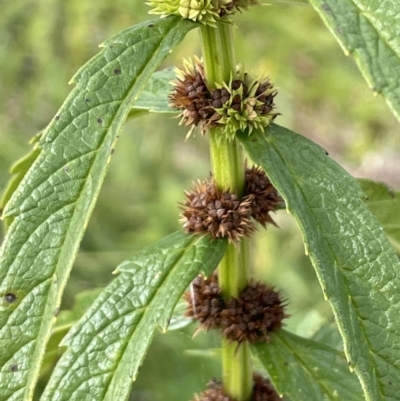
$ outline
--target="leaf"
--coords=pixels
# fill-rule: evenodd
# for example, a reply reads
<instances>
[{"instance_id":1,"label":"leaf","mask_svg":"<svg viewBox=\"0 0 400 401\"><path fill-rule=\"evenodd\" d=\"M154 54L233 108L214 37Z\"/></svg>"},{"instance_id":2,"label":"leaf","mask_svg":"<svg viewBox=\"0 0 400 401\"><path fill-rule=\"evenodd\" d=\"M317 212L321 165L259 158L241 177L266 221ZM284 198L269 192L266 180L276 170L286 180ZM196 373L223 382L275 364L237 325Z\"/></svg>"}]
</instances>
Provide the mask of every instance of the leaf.
<instances>
[{"instance_id":1,"label":"leaf","mask_svg":"<svg viewBox=\"0 0 400 401\"><path fill-rule=\"evenodd\" d=\"M168 97L173 87L171 82L177 79L176 78L173 68L168 68L154 73L147 83L133 107L133 111L140 110L146 110L151 112L164 113L177 113L177 110L170 107Z\"/></svg>"},{"instance_id":2,"label":"leaf","mask_svg":"<svg viewBox=\"0 0 400 401\"><path fill-rule=\"evenodd\" d=\"M306 401L315 400L322 401L329 400L364 401L361 387L356 375L349 371L344 353L338 351L321 343L300 337L286 331L282 330L271 335L271 343L260 343L252 346L253 351L267 371L277 391L295 401Z\"/></svg>"},{"instance_id":3,"label":"leaf","mask_svg":"<svg viewBox=\"0 0 400 401\"><path fill-rule=\"evenodd\" d=\"M166 330L175 306L185 290L198 273L202 270L208 275L216 268L225 251L227 242L223 240L213 240L208 236L201 237L188 235L178 232L167 237L157 244L144 250L131 259L122 263L115 271L120 274L104 291L78 324L69 332L63 344L69 347L58 364L40 401L80 401L90 396L90 401L125 401L129 395L131 386L158 326Z\"/></svg>"},{"instance_id":4,"label":"leaf","mask_svg":"<svg viewBox=\"0 0 400 401\"><path fill-rule=\"evenodd\" d=\"M13 219L0 252L0 401L30 400L39 371L40 365L65 285L80 242L101 187L119 131L142 87L171 50L196 24L182 20L178 17L170 17L131 27L106 42L103 50L78 71L72 80L76 85L52 122L48 126L38 144L41 152L6 205L3 216ZM5 295L10 293L17 298L11 303L7 302Z\"/></svg>"},{"instance_id":5,"label":"leaf","mask_svg":"<svg viewBox=\"0 0 400 401\"><path fill-rule=\"evenodd\" d=\"M168 327L168 331L178 330L183 328L194 322L194 319L189 317L185 316L185 313L187 309L187 303L185 299L181 298L176 305L170 319Z\"/></svg>"},{"instance_id":6,"label":"leaf","mask_svg":"<svg viewBox=\"0 0 400 401\"><path fill-rule=\"evenodd\" d=\"M40 148L36 145L43 133L39 133L32 138L30 142L33 146L33 149L29 153L19 160L11 167L10 172L12 174L12 178L9 181L5 189L2 197L0 201L0 213L1 215L3 210L27 172L40 153ZM6 229L11 224L12 220L11 218L6 218L5 223Z\"/></svg>"},{"instance_id":7,"label":"leaf","mask_svg":"<svg viewBox=\"0 0 400 401\"><path fill-rule=\"evenodd\" d=\"M52 368L57 358L61 355L62 351L60 348L61 341L65 336L73 325L77 323L78 321L89 308L94 301L98 296L102 290L102 288L92 289L83 291L76 296L74 305L71 310L64 310L58 315L56 323L52 331L51 336L48 342L41 369L41 375Z\"/></svg>"},{"instance_id":8,"label":"leaf","mask_svg":"<svg viewBox=\"0 0 400 401\"><path fill-rule=\"evenodd\" d=\"M376 217L382 226L386 234L399 254L400 252L400 192L391 190L386 184L365 179L358 179L359 183L363 191L367 196L365 202L369 209Z\"/></svg>"},{"instance_id":9,"label":"leaf","mask_svg":"<svg viewBox=\"0 0 400 401\"><path fill-rule=\"evenodd\" d=\"M400 49L399 28L400 2L396 1L366 0L309 0L344 50L345 54L351 54L355 59L362 73L373 91L378 94L382 94L396 118L400 120L400 62Z\"/></svg>"},{"instance_id":10,"label":"leaf","mask_svg":"<svg viewBox=\"0 0 400 401\"><path fill-rule=\"evenodd\" d=\"M344 343L344 348L351 368L355 370L362 384L367 400L376 401L386 400L395 401L400 393L400 300L400 263L381 227L362 200L363 194L356 180L329 158L323 149L309 140L282 127L272 125L263 133L255 131L252 135L240 134L240 139L253 161L263 167L274 185L285 200L288 211L293 214L301 230L306 250L314 266L325 296L332 306Z\"/></svg>"}]
</instances>

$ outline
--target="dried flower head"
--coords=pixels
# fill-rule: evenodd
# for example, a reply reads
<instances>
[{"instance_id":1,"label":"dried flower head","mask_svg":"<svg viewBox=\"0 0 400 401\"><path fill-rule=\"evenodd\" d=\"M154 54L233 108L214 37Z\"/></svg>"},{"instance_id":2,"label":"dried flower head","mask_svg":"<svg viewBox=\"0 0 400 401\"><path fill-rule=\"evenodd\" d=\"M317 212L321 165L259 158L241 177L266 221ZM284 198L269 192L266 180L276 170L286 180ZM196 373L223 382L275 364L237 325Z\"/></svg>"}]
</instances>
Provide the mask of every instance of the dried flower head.
<instances>
[{"instance_id":1,"label":"dried flower head","mask_svg":"<svg viewBox=\"0 0 400 401\"><path fill-rule=\"evenodd\" d=\"M271 384L269 380L263 377L259 374L255 373L253 377L254 384L253 385L253 392L252 401L281 401L282 399L278 394Z\"/></svg>"},{"instance_id":2,"label":"dried flower head","mask_svg":"<svg viewBox=\"0 0 400 401\"><path fill-rule=\"evenodd\" d=\"M282 326L282 320L287 316L284 311L285 305L281 299L279 293L272 288L260 283L250 283L241 293L238 298L233 298L227 301L226 307L221 313L221 324L223 328L223 335L232 341L236 341L240 342L247 341L254 342L263 341L270 342L269 333L279 330Z\"/></svg>"},{"instance_id":3,"label":"dried flower head","mask_svg":"<svg viewBox=\"0 0 400 401\"><path fill-rule=\"evenodd\" d=\"M206 84L204 76L204 68L201 61L197 58L193 60L184 60L184 65L183 69L176 68L177 81L175 83L175 88L169 97L171 107L183 110L179 115L181 118L180 124L192 127L188 134L188 137L194 129L200 122L211 121L215 113L210 104L210 92Z\"/></svg>"},{"instance_id":4,"label":"dried flower head","mask_svg":"<svg viewBox=\"0 0 400 401\"><path fill-rule=\"evenodd\" d=\"M191 290L184 295L188 305L186 315L199 320L202 328L207 330L212 329L219 329L225 337L232 341L240 342L247 341L254 342L270 340L269 334L280 329L282 325L282 320L287 316L284 311L285 305L281 299L279 293L273 289L261 283L250 283L240 294L239 298L231 298L225 301L218 286L217 275L206 278L199 275L193 283Z\"/></svg>"},{"instance_id":5,"label":"dried flower head","mask_svg":"<svg viewBox=\"0 0 400 401\"><path fill-rule=\"evenodd\" d=\"M220 190L214 181L206 182L200 182L199 180L192 191L186 193L186 201L182 206L182 217L181 221L185 229L188 233L208 233L214 238L226 237L231 241L235 241L244 236L249 236L254 230L254 226L251 220L251 207L252 196L239 200L236 194Z\"/></svg>"},{"instance_id":6,"label":"dried flower head","mask_svg":"<svg viewBox=\"0 0 400 401\"><path fill-rule=\"evenodd\" d=\"M246 168L245 175L245 195L253 195L251 206L253 218L265 227L268 222L276 226L276 224L269 213L276 210L278 204L283 202L283 200L262 169L255 166L251 168Z\"/></svg>"},{"instance_id":7,"label":"dried flower head","mask_svg":"<svg viewBox=\"0 0 400 401\"><path fill-rule=\"evenodd\" d=\"M234 9L247 8L243 3L253 3L253 1L246 1L242 0L238 1L226 0L152 0L145 3L153 8L148 12L151 14L158 14L163 17L169 15L179 15L183 18L215 27L217 21L231 22L228 17L234 12Z\"/></svg>"},{"instance_id":8,"label":"dried flower head","mask_svg":"<svg viewBox=\"0 0 400 401\"><path fill-rule=\"evenodd\" d=\"M193 62L185 61L183 69L177 69L177 79L174 90L170 97L171 106L181 110L181 124L192 125L189 136L195 126L200 126L203 135L209 128L220 127L223 136L228 139L233 139L237 131L248 129L250 133L254 128L263 129L279 114L274 112L274 98L277 93L268 79L260 80L250 80L247 74L238 69L235 79L231 79L229 83L215 84L217 88L212 90L207 83L204 76L204 68L201 62L197 59Z\"/></svg>"},{"instance_id":9,"label":"dried flower head","mask_svg":"<svg viewBox=\"0 0 400 401\"><path fill-rule=\"evenodd\" d=\"M194 279L191 286L191 290L186 292L184 296L188 306L185 315L189 317L194 318L199 321L202 326L206 330L219 327L221 323L221 312L225 305L225 303L222 298L220 289L218 285L218 279L216 273L208 277L199 276Z\"/></svg>"},{"instance_id":10,"label":"dried flower head","mask_svg":"<svg viewBox=\"0 0 400 401\"><path fill-rule=\"evenodd\" d=\"M282 399L277 393L270 383L268 379L264 378L259 374L255 373L253 377L253 393L250 401L281 401ZM214 379L207 384L208 389L201 393L197 395L195 395L193 401L234 401L225 391L221 382Z\"/></svg>"},{"instance_id":11,"label":"dried flower head","mask_svg":"<svg viewBox=\"0 0 400 401\"><path fill-rule=\"evenodd\" d=\"M199 394L195 394L193 401L235 401L227 394L222 386L222 384L220 381L212 380L207 384L207 388L206 390Z\"/></svg>"}]
</instances>

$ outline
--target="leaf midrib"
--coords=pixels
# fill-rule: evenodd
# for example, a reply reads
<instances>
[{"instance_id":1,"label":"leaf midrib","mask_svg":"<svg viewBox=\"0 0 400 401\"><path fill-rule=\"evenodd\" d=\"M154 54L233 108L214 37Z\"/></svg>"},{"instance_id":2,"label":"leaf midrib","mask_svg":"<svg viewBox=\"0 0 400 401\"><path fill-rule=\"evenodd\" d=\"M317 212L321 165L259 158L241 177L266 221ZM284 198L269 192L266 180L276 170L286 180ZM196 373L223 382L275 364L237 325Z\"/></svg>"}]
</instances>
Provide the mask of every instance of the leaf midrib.
<instances>
[{"instance_id":1,"label":"leaf midrib","mask_svg":"<svg viewBox=\"0 0 400 401\"><path fill-rule=\"evenodd\" d=\"M146 316L152 308L151 307L154 300L162 287L167 280L175 269L184 256L188 248L192 246L195 239L193 235L191 240L180 253L173 265L163 277L155 289L146 307L142 307L143 312L139 319L137 324L132 333L125 343L119 354L120 356L119 361L121 361L127 347L136 334L138 329L141 325L143 321L146 321ZM110 388L111 384L114 379L115 375L110 376L109 384L105 388L103 395L107 395ZM155 331L157 323L158 322L154 321L154 328L153 332ZM114 372L117 370L119 363L117 363L116 368L112 370Z\"/></svg>"}]
</instances>

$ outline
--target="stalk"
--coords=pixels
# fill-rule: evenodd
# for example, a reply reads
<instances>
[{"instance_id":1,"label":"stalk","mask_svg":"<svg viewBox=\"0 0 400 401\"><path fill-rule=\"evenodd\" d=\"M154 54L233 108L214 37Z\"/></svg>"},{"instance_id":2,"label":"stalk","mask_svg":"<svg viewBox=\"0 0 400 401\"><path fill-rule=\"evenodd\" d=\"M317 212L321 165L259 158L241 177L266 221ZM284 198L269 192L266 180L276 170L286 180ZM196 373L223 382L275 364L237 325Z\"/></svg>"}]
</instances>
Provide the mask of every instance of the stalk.
<instances>
[{"instance_id":1,"label":"stalk","mask_svg":"<svg viewBox=\"0 0 400 401\"><path fill-rule=\"evenodd\" d=\"M228 24L218 23L216 28L205 26L201 27L201 36L206 80L212 87L216 83L229 82L235 69L236 64L232 36L232 27ZM241 197L244 189L244 164L241 147L236 140L226 140L220 135L219 128L213 128L208 133L210 140L210 153L213 176L219 188L235 192ZM222 372L224 388L229 395L238 401L247 401L251 398L252 390L252 373L249 344L245 342L240 345L235 342L229 342L223 338L222 343ZM248 240L243 238L239 244L229 244L226 253L219 266L219 282L223 295L228 298L237 297L248 281L247 271L248 267Z\"/></svg>"}]
</instances>

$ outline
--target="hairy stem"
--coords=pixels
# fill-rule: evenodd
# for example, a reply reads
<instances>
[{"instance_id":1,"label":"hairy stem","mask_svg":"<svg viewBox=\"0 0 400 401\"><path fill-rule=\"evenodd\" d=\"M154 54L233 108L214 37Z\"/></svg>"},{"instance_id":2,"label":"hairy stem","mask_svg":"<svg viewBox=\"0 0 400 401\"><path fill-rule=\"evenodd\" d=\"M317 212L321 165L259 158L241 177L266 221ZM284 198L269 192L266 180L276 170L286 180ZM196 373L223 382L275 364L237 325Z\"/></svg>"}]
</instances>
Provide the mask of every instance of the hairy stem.
<instances>
[{"instance_id":1,"label":"hairy stem","mask_svg":"<svg viewBox=\"0 0 400 401\"><path fill-rule=\"evenodd\" d=\"M232 27L227 24L218 23L216 28L205 26L201 28L205 73L207 81L210 86L215 87L215 83L229 82L235 70L235 59L232 38ZM210 152L213 176L218 186L222 189L237 193L241 198L244 187L244 165L241 147L237 141L224 139L219 128L213 128L208 133L210 140ZM251 398L252 390L252 374L249 343L240 344L222 339L222 360L224 388L230 396L238 401L247 401ZM226 253L219 266L219 283L225 298L237 297L248 281L247 273L248 265L248 241L244 239L238 244L229 244Z\"/></svg>"}]
</instances>

